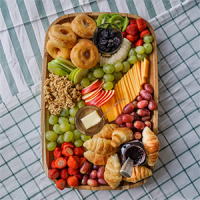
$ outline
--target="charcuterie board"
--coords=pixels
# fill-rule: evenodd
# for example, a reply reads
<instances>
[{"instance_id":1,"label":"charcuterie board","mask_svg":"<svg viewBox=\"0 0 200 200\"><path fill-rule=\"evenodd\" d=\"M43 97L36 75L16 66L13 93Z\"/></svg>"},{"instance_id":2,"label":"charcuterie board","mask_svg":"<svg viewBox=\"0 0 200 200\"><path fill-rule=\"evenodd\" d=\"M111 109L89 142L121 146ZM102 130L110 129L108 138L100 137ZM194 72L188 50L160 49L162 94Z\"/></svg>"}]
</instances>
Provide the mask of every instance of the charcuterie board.
<instances>
[{"instance_id":1,"label":"charcuterie board","mask_svg":"<svg viewBox=\"0 0 200 200\"><path fill-rule=\"evenodd\" d=\"M51 124L49 126L48 120L50 115L49 111L46 107L46 104L44 100L45 95L43 91L44 83L49 74L48 67L48 63L53 59L49 54L46 49L46 44L49 39L49 35L48 34L50 27L56 24L62 24L67 22L71 22L77 15L77 13L73 14L69 14L62 16L57 19L52 23L47 31L44 44L44 49L42 77L42 86L41 109L41 127L42 149L42 159L44 170L48 177L48 169L50 169L51 163L54 158L53 152L46 149L47 141L45 137L45 133L52 128ZM146 81L153 86L154 90L153 98L158 108L158 79L157 56L157 49L155 35L153 29L150 24L146 22L148 28L150 32L154 39L152 43L153 48L153 52L149 55L148 59L150 64L149 67L149 75ZM145 183L150 177L148 177L136 183L131 183L123 181L115 190L122 190L139 187ZM108 185L101 185L96 187L92 187L88 185L81 185L74 188L78 189L89 190L111 190L112 188ZM153 132L157 135L158 121L158 109L154 110L151 121L153 126L152 127ZM142 17L136 15L123 13L119 13L122 17L127 17L130 19L138 19ZM102 13L98 12L90 12L84 13L94 19L96 19ZM151 170L153 171L154 167L152 165ZM71 187L67 185L66 187Z\"/></svg>"}]
</instances>

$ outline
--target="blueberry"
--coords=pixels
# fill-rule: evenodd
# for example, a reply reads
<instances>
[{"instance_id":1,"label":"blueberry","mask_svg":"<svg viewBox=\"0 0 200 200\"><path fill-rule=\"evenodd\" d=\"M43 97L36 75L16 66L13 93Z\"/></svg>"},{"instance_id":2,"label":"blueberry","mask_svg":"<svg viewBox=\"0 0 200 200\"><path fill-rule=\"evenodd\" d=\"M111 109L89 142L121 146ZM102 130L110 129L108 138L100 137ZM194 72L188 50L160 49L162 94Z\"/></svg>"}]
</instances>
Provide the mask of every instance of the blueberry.
<instances>
[{"instance_id":1,"label":"blueberry","mask_svg":"<svg viewBox=\"0 0 200 200\"><path fill-rule=\"evenodd\" d=\"M100 44L102 45L106 45L108 42L108 40L103 38L101 39L100 40Z\"/></svg>"},{"instance_id":2,"label":"blueberry","mask_svg":"<svg viewBox=\"0 0 200 200\"><path fill-rule=\"evenodd\" d=\"M108 43L113 43L113 41L114 40L110 39L109 38Z\"/></svg>"},{"instance_id":3,"label":"blueberry","mask_svg":"<svg viewBox=\"0 0 200 200\"><path fill-rule=\"evenodd\" d=\"M113 43L116 45L114 46L119 46L120 42L120 39L117 37L116 36L113 40Z\"/></svg>"}]
</instances>

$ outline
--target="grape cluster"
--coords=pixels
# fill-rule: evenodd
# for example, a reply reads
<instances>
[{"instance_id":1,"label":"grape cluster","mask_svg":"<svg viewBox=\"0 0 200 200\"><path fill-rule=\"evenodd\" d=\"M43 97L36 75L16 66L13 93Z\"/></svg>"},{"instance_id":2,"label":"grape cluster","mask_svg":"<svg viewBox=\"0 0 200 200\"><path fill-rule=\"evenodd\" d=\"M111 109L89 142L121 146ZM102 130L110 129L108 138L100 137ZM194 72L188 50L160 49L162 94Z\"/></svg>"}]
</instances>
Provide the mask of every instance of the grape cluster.
<instances>
[{"instance_id":1,"label":"grape cluster","mask_svg":"<svg viewBox=\"0 0 200 200\"><path fill-rule=\"evenodd\" d=\"M79 109L85 106L85 104L83 100L77 103L75 107L68 109L62 109L62 110L59 117L55 115L50 115L49 120L49 124L53 126L53 130L51 130L47 131L45 135L47 140L49 141L47 144L47 148L49 151L53 151L56 148L57 144L61 144L60 145L65 142L73 142L76 147L78 147L82 146L83 142L91 138L92 137L81 134L76 128L75 130L74 119L74 118L76 114Z\"/></svg>"}]
</instances>

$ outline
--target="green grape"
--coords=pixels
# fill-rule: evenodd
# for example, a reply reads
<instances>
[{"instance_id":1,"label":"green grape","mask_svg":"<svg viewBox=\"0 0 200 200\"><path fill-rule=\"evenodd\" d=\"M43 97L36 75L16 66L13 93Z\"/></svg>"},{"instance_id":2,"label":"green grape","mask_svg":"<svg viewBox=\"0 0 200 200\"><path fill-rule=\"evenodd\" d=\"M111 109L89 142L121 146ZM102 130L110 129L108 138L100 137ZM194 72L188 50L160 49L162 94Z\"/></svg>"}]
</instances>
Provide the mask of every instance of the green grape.
<instances>
[{"instance_id":1,"label":"green grape","mask_svg":"<svg viewBox=\"0 0 200 200\"><path fill-rule=\"evenodd\" d=\"M45 135L47 140L51 142L56 141L58 137L57 133L54 131L47 131Z\"/></svg>"},{"instance_id":2,"label":"green grape","mask_svg":"<svg viewBox=\"0 0 200 200\"><path fill-rule=\"evenodd\" d=\"M112 81L113 85L113 88L115 88L116 82L114 81Z\"/></svg>"},{"instance_id":3,"label":"green grape","mask_svg":"<svg viewBox=\"0 0 200 200\"><path fill-rule=\"evenodd\" d=\"M69 131L67 131L64 135L64 136L63 138L65 142L70 142L73 138L73 132Z\"/></svg>"},{"instance_id":4,"label":"green grape","mask_svg":"<svg viewBox=\"0 0 200 200\"><path fill-rule=\"evenodd\" d=\"M67 117L69 114L69 109L67 109L63 108L60 114L61 117Z\"/></svg>"},{"instance_id":5,"label":"green grape","mask_svg":"<svg viewBox=\"0 0 200 200\"><path fill-rule=\"evenodd\" d=\"M53 125L57 123L58 121L58 117L55 115L50 115L49 120L49 124Z\"/></svg>"},{"instance_id":6,"label":"green grape","mask_svg":"<svg viewBox=\"0 0 200 200\"><path fill-rule=\"evenodd\" d=\"M79 109L78 108L76 105L75 107L71 108L70 109L69 114L70 112L70 116L74 117Z\"/></svg>"},{"instance_id":7,"label":"green grape","mask_svg":"<svg viewBox=\"0 0 200 200\"><path fill-rule=\"evenodd\" d=\"M123 63L123 67L122 71L123 73L127 73L130 68L130 65L128 61L124 61Z\"/></svg>"},{"instance_id":8,"label":"green grape","mask_svg":"<svg viewBox=\"0 0 200 200\"><path fill-rule=\"evenodd\" d=\"M81 139L78 139L74 141L74 145L77 147L78 147L82 146L83 142Z\"/></svg>"},{"instance_id":9,"label":"green grape","mask_svg":"<svg viewBox=\"0 0 200 200\"><path fill-rule=\"evenodd\" d=\"M87 78L83 78L80 83L83 87L86 87L90 85L90 80Z\"/></svg>"},{"instance_id":10,"label":"green grape","mask_svg":"<svg viewBox=\"0 0 200 200\"><path fill-rule=\"evenodd\" d=\"M85 106L85 102L82 100L78 102L77 101L77 106L79 109Z\"/></svg>"},{"instance_id":11,"label":"green grape","mask_svg":"<svg viewBox=\"0 0 200 200\"><path fill-rule=\"evenodd\" d=\"M146 43L151 43L153 41L153 37L150 35L146 35L145 37L144 35L143 41Z\"/></svg>"},{"instance_id":12,"label":"green grape","mask_svg":"<svg viewBox=\"0 0 200 200\"><path fill-rule=\"evenodd\" d=\"M75 140L80 138L81 137L81 133L76 129L72 132L74 133L74 138Z\"/></svg>"},{"instance_id":13,"label":"green grape","mask_svg":"<svg viewBox=\"0 0 200 200\"><path fill-rule=\"evenodd\" d=\"M114 80L114 76L111 74L105 74L103 77L104 80L107 81L113 81Z\"/></svg>"},{"instance_id":14,"label":"green grape","mask_svg":"<svg viewBox=\"0 0 200 200\"><path fill-rule=\"evenodd\" d=\"M97 80L96 79L96 77L92 74L94 73L90 72L87 74L87 78L91 81Z\"/></svg>"},{"instance_id":15,"label":"green grape","mask_svg":"<svg viewBox=\"0 0 200 200\"><path fill-rule=\"evenodd\" d=\"M135 64L133 63L137 62L137 57L135 56L130 56L127 61L131 64Z\"/></svg>"},{"instance_id":16,"label":"green grape","mask_svg":"<svg viewBox=\"0 0 200 200\"><path fill-rule=\"evenodd\" d=\"M117 72L121 71L123 68L123 64L120 62L116 62L114 65L114 71Z\"/></svg>"},{"instance_id":17,"label":"green grape","mask_svg":"<svg viewBox=\"0 0 200 200\"><path fill-rule=\"evenodd\" d=\"M129 57L132 56L136 56L137 53L136 53L134 48L131 48L128 55Z\"/></svg>"},{"instance_id":18,"label":"green grape","mask_svg":"<svg viewBox=\"0 0 200 200\"><path fill-rule=\"evenodd\" d=\"M146 43L142 46L145 48L145 52L146 54L150 54L151 53L153 49L151 44L147 43Z\"/></svg>"},{"instance_id":19,"label":"green grape","mask_svg":"<svg viewBox=\"0 0 200 200\"><path fill-rule=\"evenodd\" d=\"M108 74L110 74L114 72L114 66L110 64L105 64L103 67L103 71Z\"/></svg>"},{"instance_id":20,"label":"green grape","mask_svg":"<svg viewBox=\"0 0 200 200\"><path fill-rule=\"evenodd\" d=\"M90 137L92 136L88 136L83 134L82 133L81 138L84 142L92 138Z\"/></svg>"},{"instance_id":21,"label":"green grape","mask_svg":"<svg viewBox=\"0 0 200 200\"><path fill-rule=\"evenodd\" d=\"M137 54L137 57L139 61L140 61L147 57L148 56L144 53L142 54Z\"/></svg>"},{"instance_id":22,"label":"green grape","mask_svg":"<svg viewBox=\"0 0 200 200\"><path fill-rule=\"evenodd\" d=\"M74 124L74 117L70 116L69 119L70 124Z\"/></svg>"},{"instance_id":23,"label":"green grape","mask_svg":"<svg viewBox=\"0 0 200 200\"><path fill-rule=\"evenodd\" d=\"M56 148L57 144L56 142L48 142L47 145L47 149L48 151L52 151Z\"/></svg>"},{"instance_id":24,"label":"green grape","mask_svg":"<svg viewBox=\"0 0 200 200\"><path fill-rule=\"evenodd\" d=\"M75 129L75 125L74 124L70 124L70 130L69 131L73 132Z\"/></svg>"},{"instance_id":25,"label":"green grape","mask_svg":"<svg viewBox=\"0 0 200 200\"><path fill-rule=\"evenodd\" d=\"M69 131L70 129L70 124L66 122L64 124L63 122L60 126L60 130L63 132Z\"/></svg>"},{"instance_id":26,"label":"green grape","mask_svg":"<svg viewBox=\"0 0 200 200\"><path fill-rule=\"evenodd\" d=\"M122 78L123 74L120 72L115 72L113 73L114 79L114 80L118 81L119 80Z\"/></svg>"},{"instance_id":27,"label":"green grape","mask_svg":"<svg viewBox=\"0 0 200 200\"><path fill-rule=\"evenodd\" d=\"M60 124L56 124L53 126L53 130L58 134L62 134L65 133L60 130Z\"/></svg>"},{"instance_id":28,"label":"green grape","mask_svg":"<svg viewBox=\"0 0 200 200\"><path fill-rule=\"evenodd\" d=\"M93 75L97 78L102 78L104 74L104 72L102 68L98 68L94 70Z\"/></svg>"},{"instance_id":29,"label":"green grape","mask_svg":"<svg viewBox=\"0 0 200 200\"><path fill-rule=\"evenodd\" d=\"M59 135L57 139L57 143L61 144L64 143L64 135Z\"/></svg>"},{"instance_id":30,"label":"green grape","mask_svg":"<svg viewBox=\"0 0 200 200\"><path fill-rule=\"evenodd\" d=\"M145 52L145 48L142 46L137 46L135 49L135 50L137 53L138 54L143 54Z\"/></svg>"},{"instance_id":31,"label":"green grape","mask_svg":"<svg viewBox=\"0 0 200 200\"><path fill-rule=\"evenodd\" d=\"M59 124L66 123L64 122L68 123L70 121L65 117L59 117L58 122Z\"/></svg>"},{"instance_id":32,"label":"green grape","mask_svg":"<svg viewBox=\"0 0 200 200\"><path fill-rule=\"evenodd\" d=\"M113 87L113 83L108 81L109 82L105 82L103 85L103 88L106 90L111 90Z\"/></svg>"},{"instance_id":33,"label":"green grape","mask_svg":"<svg viewBox=\"0 0 200 200\"><path fill-rule=\"evenodd\" d=\"M95 66L89 70L91 71L92 73L95 69L100 68L100 63L97 63L96 66Z\"/></svg>"}]
</instances>

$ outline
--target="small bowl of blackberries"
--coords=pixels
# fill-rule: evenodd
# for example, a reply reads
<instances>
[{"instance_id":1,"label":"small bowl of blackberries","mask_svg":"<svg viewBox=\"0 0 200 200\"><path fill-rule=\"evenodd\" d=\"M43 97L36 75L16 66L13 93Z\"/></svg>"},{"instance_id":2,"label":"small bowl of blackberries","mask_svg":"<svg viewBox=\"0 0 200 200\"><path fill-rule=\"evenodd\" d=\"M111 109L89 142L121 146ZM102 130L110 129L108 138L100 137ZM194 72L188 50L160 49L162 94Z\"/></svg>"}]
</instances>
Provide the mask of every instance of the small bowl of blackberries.
<instances>
[{"instance_id":1,"label":"small bowl of blackberries","mask_svg":"<svg viewBox=\"0 0 200 200\"><path fill-rule=\"evenodd\" d=\"M121 31L116 25L108 23L104 23L98 27L97 28L94 33L93 37L93 41L94 43L97 47L100 53L110 56L109 55L113 54L118 51L121 45L123 40L123 36Z\"/></svg>"}]
</instances>

